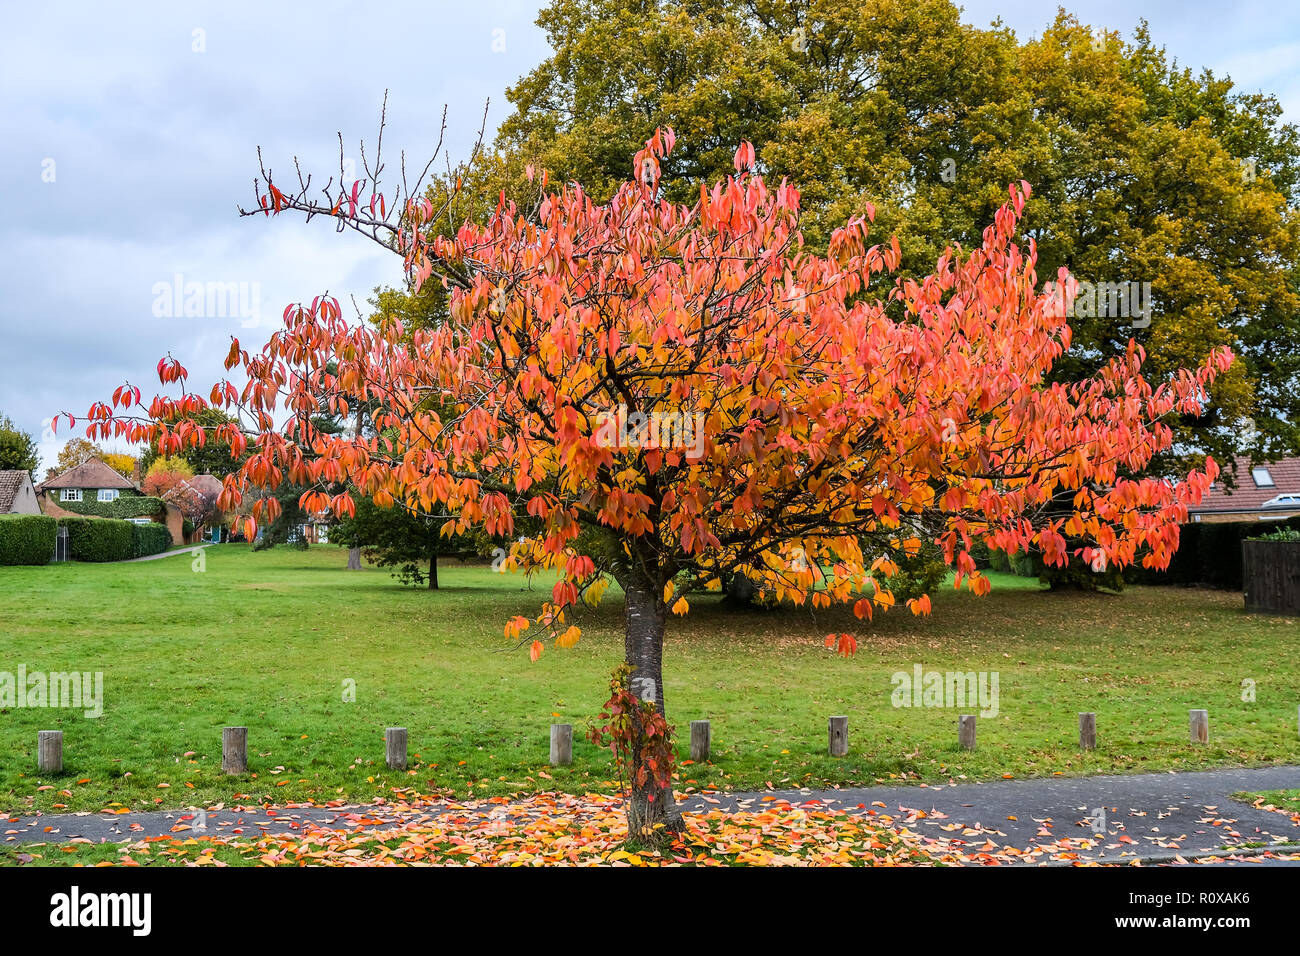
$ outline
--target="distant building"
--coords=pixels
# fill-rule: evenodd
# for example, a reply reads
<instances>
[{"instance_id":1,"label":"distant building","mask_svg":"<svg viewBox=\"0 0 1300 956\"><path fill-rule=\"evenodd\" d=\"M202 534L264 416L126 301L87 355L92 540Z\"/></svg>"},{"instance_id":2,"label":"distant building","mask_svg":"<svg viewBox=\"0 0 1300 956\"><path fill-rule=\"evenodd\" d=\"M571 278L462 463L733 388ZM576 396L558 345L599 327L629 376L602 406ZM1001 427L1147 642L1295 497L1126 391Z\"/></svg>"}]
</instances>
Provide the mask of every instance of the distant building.
<instances>
[{"instance_id":1,"label":"distant building","mask_svg":"<svg viewBox=\"0 0 1300 956\"><path fill-rule=\"evenodd\" d=\"M41 512L35 490L28 472L21 470L0 470L0 514L40 515Z\"/></svg>"},{"instance_id":2,"label":"distant building","mask_svg":"<svg viewBox=\"0 0 1300 956\"><path fill-rule=\"evenodd\" d=\"M1286 458L1277 462L1252 465L1247 457L1236 458L1235 488L1228 489L1221 478L1212 485L1198 506L1189 509L1190 521L1249 521L1283 519L1300 514L1300 458Z\"/></svg>"},{"instance_id":3,"label":"distant building","mask_svg":"<svg viewBox=\"0 0 1300 956\"><path fill-rule=\"evenodd\" d=\"M120 474L97 457L93 457L42 483L34 489L42 512L53 517L116 517L136 523L158 523L166 525L171 533L174 545L184 544L183 516L177 507L146 496L133 481ZM132 507L132 499L140 499L140 508Z\"/></svg>"}]
</instances>

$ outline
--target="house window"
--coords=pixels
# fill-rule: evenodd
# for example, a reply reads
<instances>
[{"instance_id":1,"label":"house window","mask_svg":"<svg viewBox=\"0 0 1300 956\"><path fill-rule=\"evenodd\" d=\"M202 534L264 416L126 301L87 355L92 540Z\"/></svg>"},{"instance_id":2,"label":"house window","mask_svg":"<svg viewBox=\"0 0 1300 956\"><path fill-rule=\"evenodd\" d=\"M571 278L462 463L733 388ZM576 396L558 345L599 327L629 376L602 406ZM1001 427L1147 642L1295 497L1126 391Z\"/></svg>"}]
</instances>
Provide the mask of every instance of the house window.
<instances>
[{"instance_id":1,"label":"house window","mask_svg":"<svg viewBox=\"0 0 1300 956\"><path fill-rule=\"evenodd\" d=\"M61 491L60 500L66 502L80 502L82 499L82 490L74 488L66 488Z\"/></svg>"},{"instance_id":2,"label":"house window","mask_svg":"<svg viewBox=\"0 0 1300 956\"><path fill-rule=\"evenodd\" d=\"M1252 468L1251 473L1253 480L1257 487L1273 487L1275 483L1267 467L1259 466Z\"/></svg>"},{"instance_id":3,"label":"house window","mask_svg":"<svg viewBox=\"0 0 1300 956\"><path fill-rule=\"evenodd\" d=\"M98 492L98 502L112 502L118 499L120 492L116 489L100 489Z\"/></svg>"}]
</instances>

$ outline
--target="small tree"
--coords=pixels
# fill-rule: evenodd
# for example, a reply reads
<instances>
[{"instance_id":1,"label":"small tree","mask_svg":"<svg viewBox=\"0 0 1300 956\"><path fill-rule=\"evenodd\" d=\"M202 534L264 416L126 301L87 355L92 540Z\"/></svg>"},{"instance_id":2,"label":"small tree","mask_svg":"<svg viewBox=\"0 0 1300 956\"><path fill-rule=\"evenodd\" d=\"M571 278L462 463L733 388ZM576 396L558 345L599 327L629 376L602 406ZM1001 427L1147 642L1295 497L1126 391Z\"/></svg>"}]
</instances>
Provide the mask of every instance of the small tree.
<instances>
[{"instance_id":1,"label":"small tree","mask_svg":"<svg viewBox=\"0 0 1300 956\"><path fill-rule=\"evenodd\" d=\"M22 430L8 417L0 414L0 470L19 470L31 473L39 466L39 455L37 445L32 435Z\"/></svg>"},{"instance_id":2,"label":"small tree","mask_svg":"<svg viewBox=\"0 0 1300 956\"><path fill-rule=\"evenodd\" d=\"M1029 186L1014 187L976 250L946 252L925 281L873 287L900 259L898 245L868 246L868 214L835 231L826 257L801 252L798 190L785 182L773 188L756 175L753 147L738 148L735 175L704 190L690 207L663 200L659 163L675 139L670 131L657 133L634 158L634 175L607 204L595 204L577 184L541 194L535 219L504 203L486 224L465 224L451 240L434 234L438 209L425 199L387 205L374 183L360 182L318 198L283 190L265 172L264 212L304 211L392 241L417 286L437 275L452 292L447 322L409 334L400 321L350 325L330 297L286 310L285 325L256 353L233 341L226 368L240 367L245 383L218 382L209 400L252 417L248 431L221 425L216 435L250 456L225 489L232 502L253 489L300 482L302 507L354 516L354 495L327 491L345 480L376 503L456 516L443 529L513 536L517 515L534 517L542 530L511 550L515 567L552 570L558 578L535 618L513 617L504 632L538 656L548 642L570 647L581 635L568 616L612 574L627 595L624 650L631 694L664 716L663 639L670 616L688 613L691 592L718 587L723 574L742 573L782 598L819 607L847 601L864 621L896 602L882 583L924 536L940 546L961 587L988 592L969 551L976 541L1011 552L1034 545L1052 565L1069 560L1066 535L1083 540L1082 557L1163 567L1177 545L1178 524L1218 472L1212 460L1180 482L1132 476L1173 440L1167 416L1202 412L1208 383L1233 360L1226 351L1154 388L1141 375L1142 352L1135 344L1091 379L1048 386L1045 377L1070 340L1058 303L1036 290L1034 247L1023 253L1012 241ZM191 417L208 403L193 393L155 399L144 417L130 411L138 396L91 407L91 434L120 434L173 451L210 437ZM660 839L679 825L665 761L633 767L628 826L641 839ZM317 408L348 414L349 396L382 398L372 434L326 434L311 424ZM620 721L619 753L654 754L645 734L661 737L659 721ZM184 387L187 371L170 356L159 364L162 382ZM256 501L250 521L275 519L278 502ZM928 594L906 601L914 614L930 613ZM844 654L857 644L847 633L836 642Z\"/></svg>"},{"instance_id":3,"label":"small tree","mask_svg":"<svg viewBox=\"0 0 1300 956\"><path fill-rule=\"evenodd\" d=\"M355 514L336 523L331 531L331 541L349 548L360 548L367 559L380 566L394 569L393 574L402 582L418 586L426 583L430 590L439 588L437 557L448 550L448 544L439 533L445 520L418 513L400 505L384 508L377 506L372 499L362 497L356 503Z\"/></svg>"}]
</instances>

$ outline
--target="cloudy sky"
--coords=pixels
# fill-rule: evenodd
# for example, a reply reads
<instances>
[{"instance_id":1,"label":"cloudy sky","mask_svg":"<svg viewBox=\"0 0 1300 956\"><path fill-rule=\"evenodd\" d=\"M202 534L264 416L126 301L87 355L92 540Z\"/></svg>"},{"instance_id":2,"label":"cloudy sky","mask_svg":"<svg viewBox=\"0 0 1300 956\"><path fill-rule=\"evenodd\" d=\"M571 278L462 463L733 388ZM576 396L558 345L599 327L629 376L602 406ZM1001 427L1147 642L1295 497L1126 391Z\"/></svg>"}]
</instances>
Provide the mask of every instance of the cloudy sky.
<instances>
[{"instance_id":1,"label":"cloudy sky","mask_svg":"<svg viewBox=\"0 0 1300 956\"><path fill-rule=\"evenodd\" d=\"M541 0L268 3L94 2L21 3L5 0L0 42L0 174L14 205L0 225L0 410L40 438L46 466L67 434L49 435L47 421L60 410L80 414L127 379L152 395L157 360L169 351L186 365L197 385L215 381L231 334L261 344L287 304L328 290L345 302L401 280L398 260L356 236L336 236L326 223L238 218L235 206L249 203L259 144L271 167L284 170L294 154L310 169L337 168L337 132L351 151L359 139L372 140L385 89L390 90L386 145L425 159L437 138L443 106L449 105L447 145L453 162L466 157L489 99L489 134L506 114L505 88L549 53L534 21ZM1077 0L1064 4L1087 22L1130 32L1141 16L1180 64L1230 74L1240 87L1276 93L1292 121L1300 121L1300 5L1283 2L1223 4L1194 0ZM157 315L179 276L181 283L237 283L243 295L239 315L193 317ZM1053 18L1057 3L975 0L964 4L967 21L982 25L999 16L1023 38L1038 33Z\"/></svg>"}]
</instances>

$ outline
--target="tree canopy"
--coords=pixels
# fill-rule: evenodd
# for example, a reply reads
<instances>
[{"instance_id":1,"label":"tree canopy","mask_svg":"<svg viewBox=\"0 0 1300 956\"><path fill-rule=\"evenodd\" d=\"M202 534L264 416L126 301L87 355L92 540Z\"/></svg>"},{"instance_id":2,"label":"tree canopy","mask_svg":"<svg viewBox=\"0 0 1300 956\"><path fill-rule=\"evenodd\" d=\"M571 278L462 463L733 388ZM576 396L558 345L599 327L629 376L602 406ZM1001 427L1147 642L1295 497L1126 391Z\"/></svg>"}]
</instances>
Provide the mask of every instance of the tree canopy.
<instances>
[{"instance_id":1,"label":"tree canopy","mask_svg":"<svg viewBox=\"0 0 1300 956\"><path fill-rule=\"evenodd\" d=\"M513 617L503 631L538 656L548 643L569 648L582 635L572 611L615 578L626 594L625 653L635 696L664 711L663 638L670 614L686 614L692 592L717 587L721 573L738 572L766 583L779 598L818 607L844 601L864 620L896 602L882 582L927 538L941 546L959 587L988 592L969 552L976 541L1010 552L1035 548L1054 566L1076 555L1094 564L1164 566L1177 546L1178 525L1218 472L1213 460L1173 482L1141 473L1175 441L1171 417L1203 414L1210 386L1234 361L1226 347L1151 384L1143 374L1144 349L1135 341L1093 375L1065 384L1048 380L1072 339L1060 296L1039 290L1035 242L1023 251L1015 241L1032 190L1016 184L972 251L946 250L925 278L890 277L903 264L899 242L868 245L870 210L831 233L824 256L804 249L799 190L758 176L755 147L744 142L734 154L734 172L681 205L666 198L663 172L676 136L657 130L633 159L632 176L604 203L574 184L540 191L535 218L504 202L486 223L465 223L450 239L433 225L438 212L427 199L404 202L393 217L356 199L360 184L320 199L267 182L266 212L301 211L388 236L417 287L438 276L450 293L447 321L411 331L397 318L352 325L329 296L286 309L285 326L258 350L233 341L225 363L243 379L142 403L140 394L124 388L88 411L90 437L117 435L171 452L218 437L245 459L222 495L226 508L259 490L303 486L297 507L355 517L357 493L424 513L453 514L442 531L514 535L517 516L528 515L540 528L511 549L515 567L552 570L558 578L536 618ZM633 833L671 822L671 788L663 770L641 766L628 809ZM376 400L372 430L330 430L321 411L346 421L355 401ZM208 428L196 419L210 405L241 412L241 421ZM253 502L249 523L277 520L282 503L272 495ZM163 385L185 385L188 371L171 356L158 363ZM1056 275L1068 306L1077 285L1064 270ZM929 596L908 599L913 614L930 613ZM849 654L856 638L842 633L830 641Z\"/></svg>"},{"instance_id":2,"label":"tree canopy","mask_svg":"<svg viewBox=\"0 0 1300 956\"><path fill-rule=\"evenodd\" d=\"M494 151L466 186L494 199L500 189L524 203L528 165L584 186L596 201L609 200L624 179L626 159L657 126L673 126L683 144L664 164L666 197L684 203L728 171L735 142L753 141L767 179L800 184L808 248L824 252L833 228L872 205L880 229L899 238L902 275L927 276L948 242L978 247L982 230L1005 198L1000 185L1025 179L1033 188L1021 239L1035 239L1041 275L1064 269L1103 294L1081 296L1071 317L1072 347L1053 367L1055 381L1093 374L1137 340L1156 375L1200 364L1217 348L1229 345L1242 360L1216 381L1210 406L1176 424L1183 457L1300 454L1300 266L1296 204L1300 197L1300 149L1275 97L1237 90L1228 79L1174 64L1141 22L1130 39L1096 30L1061 10L1039 37L1021 42L1004 26L974 27L949 0L551 0L538 17L554 52L507 93L515 109L501 128Z\"/></svg>"}]
</instances>

